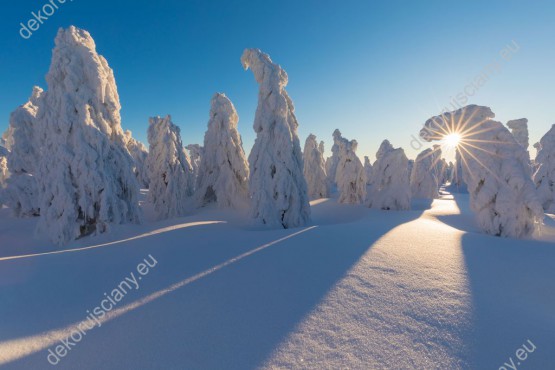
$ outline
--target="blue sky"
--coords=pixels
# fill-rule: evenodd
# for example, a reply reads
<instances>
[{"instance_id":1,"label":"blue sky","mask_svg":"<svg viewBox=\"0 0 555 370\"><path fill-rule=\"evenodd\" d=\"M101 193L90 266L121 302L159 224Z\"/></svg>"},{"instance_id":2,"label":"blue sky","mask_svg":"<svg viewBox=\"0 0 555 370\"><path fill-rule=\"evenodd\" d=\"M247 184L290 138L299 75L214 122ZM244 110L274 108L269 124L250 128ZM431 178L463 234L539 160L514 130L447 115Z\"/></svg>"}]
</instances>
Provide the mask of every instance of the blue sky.
<instances>
[{"instance_id":1,"label":"blue sky","mask_svg":"<svg viewBox=\"0 0 555 370\"><path fill-rule=\"evenodd\" d=\"M145 143L149 116L171 114L174 122L181 127L184 144L202 142L207 123L210 97L216 92L225 92L235 104L240 117L239 127L247 153L255 138L252 126L257 100L257 86L251 73L242 69L239 59L244 48L256 46L267 53L288 72L290 82L287 89L296 106L301 143L310 132L325 142L329 151L332 131L339 127L345 137L359 141L358 155L374 155L382 140L387 138L396 146L402 146L410 157L416 157L419 144L412 142L425 120L438 113L493 62L501 67L480 87L467 96L469 103L491 106L500 121L528 117L532 144L555 123L555 76L553 72L555 28L555 2L475 1L260 1L166 1L68 0L28 39L21 38L19 23L26 21L49 0L20 0L2 4L3 21L0 25L0 61L2 77L0 88L0 131L6 130L11 110L26 101L34 84L46 88L44 77L48 70L54 38L58 28L73 25L89 30L96 42L98 52L106 57L115 74L122 105L122 125ZM508 61L499 56L508 44L515 50Z\"/></svg>"}]
</instances>

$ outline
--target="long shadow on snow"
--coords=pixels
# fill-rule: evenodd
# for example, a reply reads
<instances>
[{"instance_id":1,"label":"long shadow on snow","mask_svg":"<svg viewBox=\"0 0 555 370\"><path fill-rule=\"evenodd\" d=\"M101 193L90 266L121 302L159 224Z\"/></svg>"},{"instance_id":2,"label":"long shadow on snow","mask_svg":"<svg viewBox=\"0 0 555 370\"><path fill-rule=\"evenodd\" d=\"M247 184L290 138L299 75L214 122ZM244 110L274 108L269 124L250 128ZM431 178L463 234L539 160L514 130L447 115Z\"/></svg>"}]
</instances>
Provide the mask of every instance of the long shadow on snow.
<instances>
[{"instance_id":1,"label":"long shadow on snow","mask_svg":"<svg viewBox=\"0 0 555 370\"><path fill-rule=\"evenodd\" d=\"M91 368L131 368L138 369L155 368L178 369L250 369L260 367L277 347L318 304L328 292L378 239L400 224L412 221L420 216L421 212L372 212L370 217L348 224L322 226L275 245L203 278L172 293L130 312L87 335L86 341L59 364L59 368L76 368L85 363ZM40 353L10 364L26 367ZM128 338L139 338L132 343Z\"/></svg>"},{"instance_id":2,"label":"long shadow on snow","mask_svg":"<svg viewBox=\"0 0 555 370\"><path fill-rule=\"evenodd\" d=\"M503 238L487 235L474 228L462 236L461 243L471 292L474 315L474 340L472 344L473 357L476 361L474 369L500 368L505 362L512 365L509 359L511 356L515 365L520 368L515 352L525 343L529 349L534 348L526 341L530 340L537 348L521 363L524 368L555 368L555 354L552 350L555 346L555 244L531 240ZM449 225L461 229L468 228L469 218L473 217L464 198L454 195L463 214L441 218Z\"/></svg>"}]
</instances>

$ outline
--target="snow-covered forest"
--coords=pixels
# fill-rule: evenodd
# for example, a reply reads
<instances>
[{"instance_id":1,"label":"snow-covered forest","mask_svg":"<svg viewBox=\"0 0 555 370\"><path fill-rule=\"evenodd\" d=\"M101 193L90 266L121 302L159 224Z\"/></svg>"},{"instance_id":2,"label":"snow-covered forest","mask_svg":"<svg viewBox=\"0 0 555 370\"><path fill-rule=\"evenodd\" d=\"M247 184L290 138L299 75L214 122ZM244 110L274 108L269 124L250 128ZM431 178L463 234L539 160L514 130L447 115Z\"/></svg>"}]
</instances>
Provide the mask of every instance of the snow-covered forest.
<instances>
[{"instance_id":1,"label":"snow-covered forest","mask_svg":"<svg viewBox=\"0 0 555 370\"><path fill-rule=\"evenodd\" d=\"M528 118L499 122L489 106L469 105L447 112L432 112L421 125L420 138L427 146L413 159L386 137L343 137L341 121L328 137L298 134L303 123L297 116L286 69L258 48L238 49L237 66L251 71L244 76L258 84L257 103L253 122L240 121L241 114L225 91L216 91L207 103L204 142L191 143L187 126L168 115L143 117L148 141L142 144L122 121L116 74L88 31L72 26L58 30L44 87L28 86L31 96L12 112L0 143L0 265L0 282L9 301L0 308L5 324L0 325L0 366L35 367L59 341L73 333L80 317L118 276L111 272L94 282L77 281L96 296L90 298L68 282L83 271L95 276L104 259L112 261L106 266L120 272L127 260L150 254L158 261L140 294L97 319L99 328L68 356L54 355L67 368L104 368L185 368L472 368L486 364L497 369L520 343L529 340L539 351L527 350L541 368L555 367L552 348L555 343L554 298L555 274L555 123L531 150ZM9 286L8 270L17 284L49 278L74 299L67 305L68 320L41 321L31 308L44 302L46 316L62 309L41 294L41 283L21 292ZM160 349L149 348L155 340L138 334L135 324L151 336L159 335L157 324L172 341L160 337ZM357 153L363 141L379 147L374 157ZM253 148L244 148L242 136L249 129L255 136ZM100 333L116 339L111 352ZM16 328L9 324L25 317L29 324ZM132 349L124 344L128 333L136 341ZM28 301L24 308L16 311L14 301ZM184 321L168 321L177 313ZM102 360L101 349L111 354ZM167 275L155 275L164 268Z\"/></svg>"}]
</instances>

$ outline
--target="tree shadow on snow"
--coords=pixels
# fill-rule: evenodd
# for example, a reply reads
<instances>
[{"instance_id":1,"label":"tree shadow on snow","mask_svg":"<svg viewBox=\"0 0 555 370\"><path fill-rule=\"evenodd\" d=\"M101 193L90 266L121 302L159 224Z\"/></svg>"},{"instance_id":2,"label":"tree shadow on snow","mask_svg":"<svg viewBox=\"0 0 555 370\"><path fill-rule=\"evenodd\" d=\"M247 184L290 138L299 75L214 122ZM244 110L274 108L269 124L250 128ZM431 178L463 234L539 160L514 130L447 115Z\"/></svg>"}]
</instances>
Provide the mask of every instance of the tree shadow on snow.
<instances>
[{"instance_id":1,"label":"tree shadow on snow","mask_svg":"<svg viewBox=\"0 0 555 370\"><path fill-rule=\"evenodd\" d=\"M461 209L461 215L442 217L443 221L456 228L467 231L461 238L461 244L471 295L473 311L473 339L471 345L475 368L509 368L504 362L512 366L511 359L516 367L537 368L553 368L555 364L555 354L552 350L555 346L555 243L524 239L501 238L484 234L475 226L469 230L469 225L474 225L472 212L468 208L468 203L456 194L455 199ZM526 341L530 340L538 348L527 355L527 360L521 361L516 356L516 351L525 344L529 350L534 348Z\"/></svg>"},{"instance_id":2,"label":"tree shadow on snow","mask_svg":"<svg viewBox=\"0 0 555 370\"><path fill-rule=\"evenodd\" d=\"M215 369L252 369L262 366L273 352L373 245L380 238L394 228L419 217L421 212L371 212L369 216L350 223L320 226L267 248L229 265L173 292L131 311L91 332L82 344L57 366L63 368L75 368L85 363L91 368L103 367L144 369L149 368L185 369L190 368ZM182 264L181 279L194 275L192 265L180 261L180 255L172 257L172 264ZM12 363L23 367L34 361L35 355L44 357L44 353L39 353ZM212 245L202 245L202 254L214 256L219 251ZM260 235L276 235L270 231L243 233L242 236L260 239ZM279 232L283 236L300 230L296 229ZM352 207L354 212L361 212L360 207ZM227 243L234 243L231 235ZM187 248L198 249L192 245Z\"/></svg>"}]
</instances>

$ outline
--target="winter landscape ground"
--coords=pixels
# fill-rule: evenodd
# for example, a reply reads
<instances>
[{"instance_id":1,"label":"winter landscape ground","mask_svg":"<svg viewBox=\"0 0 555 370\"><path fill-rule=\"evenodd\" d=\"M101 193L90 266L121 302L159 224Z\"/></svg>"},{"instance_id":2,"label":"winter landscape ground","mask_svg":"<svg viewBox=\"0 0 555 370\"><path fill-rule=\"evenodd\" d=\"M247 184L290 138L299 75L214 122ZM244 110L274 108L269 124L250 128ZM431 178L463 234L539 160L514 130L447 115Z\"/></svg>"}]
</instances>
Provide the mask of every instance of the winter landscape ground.
<instances>
[{"instance_id":1,"label":"winter landscape ground","mask_svg":"<svg viewBox=\"0 0 555 370\"><path fill-rule=\"evenodd\" d=\"M9 369L48 368L48 349L60 344L101 300L143 260L158 262L105 319L75 344L55 367L68 369L85 368L243 369L248 368L416 368L421 369L496 368L519 361L514 353L524 345L532 351L519 368L548 370L554 362L555 322L553 318L555 296L551 294L555 268L555 221L550 220L542 235L522 241L483 235L475 226L469 210L467 196L444 194L433 202L414 200L412 211L386 212L359 206L337 204L333 198L313 201L313 222L305 227L287 230L247 230L238 216L210 208L191 216L139 226L120 227L112 234L71 243L63 252L47 240L36 241L31 236L35 220L13 220L5 208L1 213L0 233L11 248L3 248L0 263L2 329L0 333L0 364Z\"/></svg>"}]
</instances>

